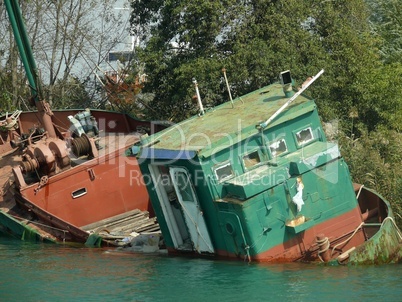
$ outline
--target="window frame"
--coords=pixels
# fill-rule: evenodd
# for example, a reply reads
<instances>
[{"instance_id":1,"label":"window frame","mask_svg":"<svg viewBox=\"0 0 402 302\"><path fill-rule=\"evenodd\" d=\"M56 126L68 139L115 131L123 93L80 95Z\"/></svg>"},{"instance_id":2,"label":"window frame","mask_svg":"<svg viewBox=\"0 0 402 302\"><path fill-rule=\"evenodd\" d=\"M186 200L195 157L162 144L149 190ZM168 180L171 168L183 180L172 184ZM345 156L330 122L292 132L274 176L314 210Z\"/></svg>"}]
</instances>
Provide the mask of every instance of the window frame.
<instances>
[{"instance_id":1,"label":"window frame","mask_svg":"<svg viewBox=\"0 0 402 302\"><path fill-rule=\"evenodd\" d=\"M277 139L273 141L269 141L268 143L268 147L270 154L273 159L279 157L283 156L289 153L289 150L287 142L285 137L284 137ZM279 141L283 141L285 146L286 150L276 155L274 155L271 149L271 147L274 143L281 142Z\"/></svg>"},{"instance_id":2,"label":"window frame","mask_svg":"<svg viewBox=\"0 0 402 302\"><path fill-rule=\"evenodd\" d=\"M301 127L293 132L294 137L296 144L297 148L301 148L312 143L318 139L314 133L313 129L311 124L308 125L303 127ZM298 138L298 134L305 130L308 130L309 128L311 135L311 139L304 141L299 141Z\"/></svg>"},{"instance_id":3,"label":"window frame","mask_svg":"<svg viewBox=\"0 0 402 302\"><path fill-rule=\"evenodd\" d=\"M259 148L256 148L248 152L246 152L244 153L239 156L243 167L244 171L248 171L253 169L256 167L260 166L262 163L263 162L262 159L261 153ZM247 167L245 162L243 158L249 155L253 153L257 153L259 161L255 164L251 166Z\"/></svg>"},{"instance_id":4,"label":"window frame","mask_svg":"<svg viewBox=\"0 0 402 302\"><path fill-rule=\"evenodd\" d=\"M213 172L215 176L218 183L220 183L224 181L234 177L235 175L233 168L233 167L232 163L228 160L227 161L221 162L213 166ZM230 167L232 173L231 174L226 176L222 178L218 177L217 169L218 170L222 168L227 167L227 166L231 166Z\"/></svg>"}]
</instances>

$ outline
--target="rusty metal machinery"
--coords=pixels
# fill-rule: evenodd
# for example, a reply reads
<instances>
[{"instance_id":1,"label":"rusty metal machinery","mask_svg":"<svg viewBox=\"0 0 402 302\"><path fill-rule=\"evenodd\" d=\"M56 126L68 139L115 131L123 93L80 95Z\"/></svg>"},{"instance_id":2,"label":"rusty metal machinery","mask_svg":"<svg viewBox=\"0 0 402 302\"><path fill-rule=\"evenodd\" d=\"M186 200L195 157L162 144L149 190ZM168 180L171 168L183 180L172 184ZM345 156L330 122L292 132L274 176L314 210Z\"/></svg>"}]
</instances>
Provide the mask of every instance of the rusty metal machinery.
<instances>
[{"instance_id":1,"label":"rusty metal machinery","mask_svg":"<svg viewBox=\"0 0 402 302\"><path fill-rule=\"evenodd\" d=\"M69 130L73 138L71 142L71 150L73 154L77 157L86 156L89 158L93 158L98 156L97 150L100 149L97 138L99 133L98 125L96 119L92 115L89 109L87 109L78 113L73 116L67 116L70 122L70 126Z\"/></svg>"},{"instance_id":2,"label":"rusty metal machinery","mask_svg":"<svg viewBox=\"0 0 402 302\"><path fill-rule=\"evenodd\" d=\"M66 142L57 138L46 138L29 145L22 156L22 160L19 166L13 168L14 178L18 187L25 187L27 184L24 175L34 174L41 179L41 185L44 178L48 179L49 177L58 173L70 167L70 159Z\"/></svg>"},{"instance_id":3,"label":"rusty metal machinery","mask_svg":"<svg viewBox=\"0 0 402 302\"><path fill-rule=\"evenodd\" d=\"M88 159L98 157L98 149L99 149L96 143L96 140L83 133L80 137L77 137L72 140L71 145L71 149L73 153L76 157L87 156L88 156Z\"/></svg>"},{"instance_id":4,"label":"rusty metal machinery","mask_svg":"<svg viewBox=\"0 0 402 302\"><path fill-rule=\"evenodd\" d=\"M71 166L71 160L66 142L59 139L47 138L29 145L22 156L22 160L19 167L20 173L27 174L33 172L37 174L40 177L44 175L52 176ZM88 159L98 157L98 151L94 139L89 137L85 133L71 140L71 150L76 157L87 156Z\"/></svg>"},{"instance_id":5,"label":"rusty metal machinery","mask_svg":"<svg viewBox=\"0 0 402 302\"><path fill-rule=\"evenodd\" d=\"M100 149L97 138L99 133L98 125L96 119L92 115L89 109L83 111L78 113L73 116L68 116L70 123L70 132L73 139L71 142L71 149L73 153L76 157L87 156L89 158L93 158L98 156L97 150Z\"/></svg>"},{"instance_id":6,"label":"rusty metal machinery","mask_svg":"<svg viewBox=\"0 0 402 302\"><path fill-rule=\"evenodd\" d=\"M89 108L85 110L78 113L73 116L68 116L68 118L70 122L70 129L69 129L72 135L72 137L79 137L83 134L85 134L89 136L90 137L94 137L98 135L99 133L98 125L96 120L92 115Z\"/></svg>"},{"instance_id":7,"label":"rusty metal machinery","mask_svg":"<svg viewBox=\"0 0 402 302\"><path fill-rule=\"evenodd\" d=\"M22 156L22 160L18 167L13 168L14 177L18 186L21 188L27 185L24 175L34 174L34 175L41 180L40 186L45 185L44 177L48 178L61 172L71 167L71 159L68 147L67 142L57 138L46 138L29 145ZM98 157L98 151L94 139L89 137L85 133L78 137L71 139L71 150L76 157L87 156L87 160Z\"/></svg>"},{"instance_id":8,"label":"rusty metal machinery","mask_svg":"<svg viewBox=\"0 0 402 302\"><path fill-rule=\"evenodd\" d=\"M65 142L59 139L49 139L41 141L36 143L29 146L23 156L23 159L20 165L21 169L23 173L27 173L37 171L38 174L51 176L58 173L65 168L70 166L70 158L68 154L67 147Z\"/></svg>"},{"instance_id":9,"label":"rusty metal machinery","mask_svg":"<svg viewBox=\"0 0 402 302\"><path fill-rule=\"evenodd\" d=\"M13 169L14 175L17 183L19 187L25 187L30 176L35 176L35 179L41 179L42 182L47 183L43 181L43 177L50 177L58 173L71 167L73 157L81 158L85 156L89 160L99 156L98 151L99 147L98 142L98 137L99 131L97 127L97 122L88 109L73 116L68 116L71 124L69 131L70 133L68 141L62 139L49 137L45 131L38 128L30 130L30 134L22 134L14 142L15 147L19 147L23 151L22 160L19 166Z\"/></svg>"}]
</instances>

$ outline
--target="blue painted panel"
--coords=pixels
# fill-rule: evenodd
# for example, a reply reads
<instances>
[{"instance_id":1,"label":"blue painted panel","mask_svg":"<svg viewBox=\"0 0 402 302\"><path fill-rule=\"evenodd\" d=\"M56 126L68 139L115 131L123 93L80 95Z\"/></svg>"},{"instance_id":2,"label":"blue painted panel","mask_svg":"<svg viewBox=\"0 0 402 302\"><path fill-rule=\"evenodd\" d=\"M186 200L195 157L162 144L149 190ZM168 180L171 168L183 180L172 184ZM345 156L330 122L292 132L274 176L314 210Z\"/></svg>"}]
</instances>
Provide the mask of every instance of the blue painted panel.
<instances>
[{"instance_id":1,"label":"blue painted panel","mask_svg":"<svg viewBox=\"0 0 402 302\"><path fill-rule=\"evenodd\" d=\"M175 160L184 159L191 159L195 157L196 156L196 152L195 151L187 150L174 150L162 149L146 148L142 148L140 153L139 158L148 159L177 159Z\"/></svg>"}]
</instances>

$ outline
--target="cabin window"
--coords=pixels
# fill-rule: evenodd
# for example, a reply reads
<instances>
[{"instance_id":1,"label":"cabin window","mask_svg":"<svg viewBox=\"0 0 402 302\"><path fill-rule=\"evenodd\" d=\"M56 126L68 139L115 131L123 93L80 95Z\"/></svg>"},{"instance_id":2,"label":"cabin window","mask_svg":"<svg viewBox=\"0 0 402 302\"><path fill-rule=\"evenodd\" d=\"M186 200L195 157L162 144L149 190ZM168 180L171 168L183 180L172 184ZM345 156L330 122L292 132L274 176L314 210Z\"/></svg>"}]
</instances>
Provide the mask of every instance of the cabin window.
<instances>
[{"instance_id":1,"label":"cabin window","mask_svg":"<svg viewBox=\"0 0 402 302\"><path fill-rule=\"evenodd\" d=\"M270 151L273 157L275 157L288 152L288 150L285 139L279 139L269 145Z\"/></svg>"},{"instance_id":2,"label":"cabin window","mask_svg":"<svg viewBox=\"0 0 402 302\"><path fill-rule=\"evenodd\" d=\"M226 162L226 163L220 165L214 169L216 178L219 182L224 180L233 176L234 174L231 163L230 162Z\"/></svg>"},{"instance_id":3,"label":"cabin window","mask_svg":"<svg viewBox=\"0 0 402 302\"><path fill-rule=\"evenodd\" d=\"M306 144L314 139L313 134L311 127L307 127L309 128L306 128L297 132L296 133L296 139L299 146Z\"/></svg>"},{"instance_id":4,"label":"cabin window","mask_svg":"<svg viewBox=\"0 0 402 302\"><path fill-rule=\"evenodd\" d=\"M258 150L256 150L254 151L249 153L243 156L243 158L242 158L245 169L249 169L258 164L261 162L260 156Z\"/></svg>"}]
</instances>

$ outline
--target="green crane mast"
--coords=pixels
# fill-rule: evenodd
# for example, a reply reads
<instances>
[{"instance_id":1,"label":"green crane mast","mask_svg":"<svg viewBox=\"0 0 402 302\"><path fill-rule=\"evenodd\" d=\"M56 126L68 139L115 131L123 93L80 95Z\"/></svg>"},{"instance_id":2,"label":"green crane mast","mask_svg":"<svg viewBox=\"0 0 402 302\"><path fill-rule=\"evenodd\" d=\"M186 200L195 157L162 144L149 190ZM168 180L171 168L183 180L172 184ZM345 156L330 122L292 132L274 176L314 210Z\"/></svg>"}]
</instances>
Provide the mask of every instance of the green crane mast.
<instances>
[{"instance_id":1,"label":"green crane mast","mask_svg":"<svg viewBox=\"0 0 402 302\"><path fill-rule=\"evenodd\" d=\"M4 0L4 1L11 25L13 30L14 36L26 74L30 87L33 100L38 110L41 121L49 137L57 137L55 129L53 125L51 117L52 113L49 104L44 100L37 69L32 50L27 34L20 7L17 0Z\"/></svg>"}]
</instances>

